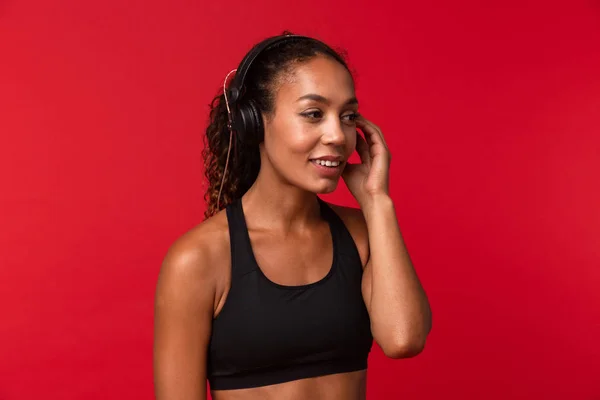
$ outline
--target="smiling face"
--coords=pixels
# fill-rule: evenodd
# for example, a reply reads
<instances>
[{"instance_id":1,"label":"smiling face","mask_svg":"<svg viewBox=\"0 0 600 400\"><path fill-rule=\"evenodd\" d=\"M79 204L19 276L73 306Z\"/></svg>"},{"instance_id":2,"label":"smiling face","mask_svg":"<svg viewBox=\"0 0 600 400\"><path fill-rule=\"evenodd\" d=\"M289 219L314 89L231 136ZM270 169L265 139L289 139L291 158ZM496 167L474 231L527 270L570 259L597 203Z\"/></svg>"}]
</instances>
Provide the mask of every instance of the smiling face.
<instances>
[{"instance_id":1,"label":"smiling face","mask_svg":"<svg viewBox=\"0 0 600 400\"><path fill-rule=\"evenodd\" d=\"M316 56L308 61L295 65L289 75L284 76L276 90L273 114L263 117L264 125L264 141L261 145L261 168L272 168L282 179L290 184L314 193L328 193L335 190L344 167L356 144L356 125L354 121L357 115L358 104L355 95L353 79L345 67L330 57Z\"/></svg>"}]
</instances>

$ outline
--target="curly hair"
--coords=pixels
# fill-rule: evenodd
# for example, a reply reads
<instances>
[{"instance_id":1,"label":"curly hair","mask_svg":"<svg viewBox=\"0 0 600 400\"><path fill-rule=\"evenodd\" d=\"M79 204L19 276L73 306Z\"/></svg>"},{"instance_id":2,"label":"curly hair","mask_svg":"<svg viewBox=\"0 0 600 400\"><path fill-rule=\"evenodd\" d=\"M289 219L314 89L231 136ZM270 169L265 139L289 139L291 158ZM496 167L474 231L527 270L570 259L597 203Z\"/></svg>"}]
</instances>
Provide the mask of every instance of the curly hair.
<instances>
[{"instance_id":1,"label":"curly hair","mask_svg":"<svg viewBox=\"0 0 600 400\"><path fill-rule=\"evenodd\" d=\"M244 142L240 141L234 133L229 162L223 183L220 201L218 197L225 168L229 142L228 113L224 95L221 88L220 93L214 97L210 105L209 122L206 132L202 154L208 187L204 196L207 206L204 216L207 219L244 194L252 185L257 178L260 167L259 145L263 139L262 133L257 137L249 137L243 134ZM300 37L281 42L263 52L254 61L245 78L245 96L253 100L262 114L267 116L273 114L276 90L284 77L288 76L296 65L307 61L319 55L327 56L340 63L351 73L346 61L344 52L334 50L323 42ZM292 34L286 30L283 35Z\"/></svg>"}]
</instances>

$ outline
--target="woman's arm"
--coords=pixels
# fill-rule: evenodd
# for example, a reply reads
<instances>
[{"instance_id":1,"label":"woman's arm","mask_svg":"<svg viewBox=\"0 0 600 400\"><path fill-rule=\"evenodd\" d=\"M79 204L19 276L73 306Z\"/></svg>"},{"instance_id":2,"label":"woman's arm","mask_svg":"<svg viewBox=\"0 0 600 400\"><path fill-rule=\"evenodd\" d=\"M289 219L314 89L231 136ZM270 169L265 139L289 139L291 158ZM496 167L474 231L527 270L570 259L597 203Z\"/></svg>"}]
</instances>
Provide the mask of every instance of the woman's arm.
<instances>
[{"instance_id":1,"label":"woman's arm","mask_svg":"<svg viewBox=\"0 0 600 400\"><path fill-rule=\"evenodd\" d=\"M364 271L363 280L363 294L371 319L371 327L374 338L388 357L399 358L414 356L422 351L428 334L431 328L431 312L427 298L414 269L405 245L398 225L392 200L388 196L374 197L363 210L369 238L370 256Z\"/></svg>"},{"instance_id":2,"label":"woman's arm","mask_svg":"<svg viewBox=\"0 0 600 400\"><path fill-rule=\"evenodd\" d=\"M157 284L155 303L154 354L154 372L155 394L157 400L206 400L206 357L214 308L215 288L209 273L207 253L189 239L180 239L169 250L163 262Z\"/></svg>"},{"instance_id":3,"label":"woman's arm","mask_svg":"<svg viewBox=\"0 0 600 400\"><path fill-rule=\"evenodd\" d=\"M346 164L343 176L349 189L360 205L368 233L369 251L370 255L364 270L363 281L363 295L371 320L371 328L374 338L388 356L393 358L408 357L419 353L424 347L426 338L431 328L431 312L427 298L413 267L399 228L393 204L389 194L389 172L391 156L383 135L379 127L360 115L356 120L356 126L362 130L365 136L364 140L357 132L356 141L356 148L361 160L361 164Z\"/></svg>"}]
</instances>

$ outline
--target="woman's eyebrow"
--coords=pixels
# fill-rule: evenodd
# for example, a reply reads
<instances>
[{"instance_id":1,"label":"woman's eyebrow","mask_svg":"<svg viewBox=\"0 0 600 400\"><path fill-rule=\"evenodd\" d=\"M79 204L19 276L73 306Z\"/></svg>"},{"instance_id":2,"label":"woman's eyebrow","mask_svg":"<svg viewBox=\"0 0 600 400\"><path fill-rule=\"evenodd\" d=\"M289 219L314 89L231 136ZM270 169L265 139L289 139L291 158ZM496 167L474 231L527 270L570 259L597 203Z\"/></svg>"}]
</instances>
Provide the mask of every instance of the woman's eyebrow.
<instances>
[{"instance_id":1,"label":"woman's eyebrow","mask_svg":"<svg viewBox=\"0 0 600 400\"><path fill-rule=\"evenodd\" d=\"M313 93L309 93L298 98L296 101L299 102L303 100L311 100L322 103L327 105L331 104L331 101L325 97L321 95ZM344 105L351 105L358 104L358 101L356 97L352 97L345 102Z\"/></svg>"}]
</instances>

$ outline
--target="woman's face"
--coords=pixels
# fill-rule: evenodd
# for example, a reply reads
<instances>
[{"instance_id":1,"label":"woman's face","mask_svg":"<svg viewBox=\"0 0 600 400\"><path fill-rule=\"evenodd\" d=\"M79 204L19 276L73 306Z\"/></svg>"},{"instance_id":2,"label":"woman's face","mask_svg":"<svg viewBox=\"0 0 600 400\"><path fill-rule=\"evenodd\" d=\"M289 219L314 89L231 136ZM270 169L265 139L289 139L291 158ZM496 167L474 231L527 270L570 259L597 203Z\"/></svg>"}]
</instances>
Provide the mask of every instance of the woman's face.
<instances>
[{"instance_id":1,"label":"woman's face","mask_svg":"<svg viewBox=\"0 0 600 400\"><path fill-rule=\"evenodd\" d=\"M355 96L354 83L351 76L344 66L329 57L319 56L294 67L290 75L283 77L275 95L275 105L273 114L267 118L263 118L265 129L264 141L261 145L261 151L277 174L290 184L315 193L328 193L335 190L344 167L356 145L356 125L354 120L357 115L358 104Z\"/></svg>"}]
</instances>

